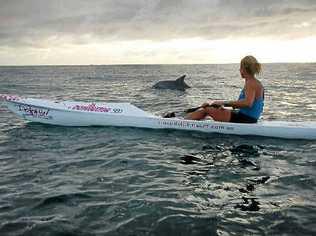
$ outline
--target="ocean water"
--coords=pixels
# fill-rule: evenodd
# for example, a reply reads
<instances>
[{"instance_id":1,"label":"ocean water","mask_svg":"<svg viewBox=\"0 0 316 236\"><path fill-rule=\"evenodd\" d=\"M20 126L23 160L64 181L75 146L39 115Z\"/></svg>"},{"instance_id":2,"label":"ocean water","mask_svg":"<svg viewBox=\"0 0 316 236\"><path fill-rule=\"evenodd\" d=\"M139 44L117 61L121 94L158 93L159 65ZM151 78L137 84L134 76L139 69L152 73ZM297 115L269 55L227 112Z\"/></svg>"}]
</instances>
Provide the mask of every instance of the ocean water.
<instances>
[{"instance_id":1,"label":"ocean water","mask_svg":"<svg viewBox=\"0 0 316 236\"><path fill-rule=\"evenodd\" d=\"M16 117L1 104L0 111L0 235L299 235L316 235L316 141L310 141L238 136L175 131L109 127L60 127L30 123ZM113 66L60 66L0 67L0 93L59 100L102 101L130 102L147 111L158 114L197 106L208 98L233 100L237 97L244 81L239 77L239 64L226 65L135 65ZM266 64L260 78L266 89L266 102L263 120L304 121L316 120L316 64ZM159 80L175 79L183 74L189 75L186 81L192 88L184 92L168 90L155 90L150 87Z\"/></svg>"}]
</instances>

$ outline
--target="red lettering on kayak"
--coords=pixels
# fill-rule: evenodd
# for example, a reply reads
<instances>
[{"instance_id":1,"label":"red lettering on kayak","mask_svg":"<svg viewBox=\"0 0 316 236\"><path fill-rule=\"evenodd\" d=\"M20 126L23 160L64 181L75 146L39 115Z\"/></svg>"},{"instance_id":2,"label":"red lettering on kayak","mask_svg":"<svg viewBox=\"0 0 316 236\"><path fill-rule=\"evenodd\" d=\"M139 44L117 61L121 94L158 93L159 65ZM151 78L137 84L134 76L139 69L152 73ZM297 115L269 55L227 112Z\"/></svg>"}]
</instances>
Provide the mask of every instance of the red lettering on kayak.
<instances>
[{"instance_id":1,"label":"red lettering on kayak","mask_svg":"<svg viewBox=\"0 0 316 236\"><path fill-rule=\"evenodd\" d=\"M12 95L0 95L0 99L10 101L17 101L21 99L20 97Z\"/></svg>"}]
</instances>

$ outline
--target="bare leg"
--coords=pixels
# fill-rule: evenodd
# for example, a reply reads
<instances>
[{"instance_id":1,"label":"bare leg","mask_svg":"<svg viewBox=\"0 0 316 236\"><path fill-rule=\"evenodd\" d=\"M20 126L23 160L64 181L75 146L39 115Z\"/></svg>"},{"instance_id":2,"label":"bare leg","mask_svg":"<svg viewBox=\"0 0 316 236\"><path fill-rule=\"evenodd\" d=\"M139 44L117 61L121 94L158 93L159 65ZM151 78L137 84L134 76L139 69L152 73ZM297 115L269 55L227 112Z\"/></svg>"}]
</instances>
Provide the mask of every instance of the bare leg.
<instances>
[{"instance_id":1,"label":"bare leg","mask_svg":"<svg viewBox=\"0 0 316 236\"><path fill-rule=\"evenodd\" d=\"M200 109L199 110L188 114L186 118L186 119L195 120L200 120L205 118L208 114L207 114L205 109L202 108Z\"/></svg>"},{"instance_id":2,"label":"bare leg","mask_svg":"<svg viewBox=\"0 0 316 236\"><path fill-rule=\"evenodd\" d=\"M201 109L195 112L190 113L188 114L187 119L198 120L204 119L207 115L211 116L215 121L229 122L231 118L231 111L227 109L222 108L218 108L208 107L207 108Z\"/></svg>"},{"instance_id":3,"label":"bare leg","mask_svg":"<svg viewBox=\"0 0 316 236\"><path fill-rule=\"evenodd\" d=\"M206 108L205 109L206 113L214 119L215 121L230 122L231 118L231 110L226 109L222 108L218 108L208 107Z\"/></svg>"}]
</instances>

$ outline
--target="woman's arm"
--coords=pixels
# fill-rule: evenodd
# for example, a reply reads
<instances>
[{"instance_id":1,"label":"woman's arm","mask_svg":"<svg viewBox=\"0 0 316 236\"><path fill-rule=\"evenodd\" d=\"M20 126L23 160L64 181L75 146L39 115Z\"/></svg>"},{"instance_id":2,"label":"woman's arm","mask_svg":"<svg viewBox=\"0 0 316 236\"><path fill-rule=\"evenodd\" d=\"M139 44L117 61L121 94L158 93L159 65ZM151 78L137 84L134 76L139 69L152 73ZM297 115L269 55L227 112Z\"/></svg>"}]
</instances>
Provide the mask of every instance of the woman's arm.
<instances>
[{"instance_id":1,"label":"woman's arm","mask_svg":"<svg viewBox=\"0 0 316 236\"><path fill-rule=\"evenodd\" d=\"M253 84L248 82L245 87L245 98L240 100L234 101L216 101L212 104L222 105L225 106L229 106L235 108L251 107L255 99L255 88Z\"/></svg>"}]
</instances>

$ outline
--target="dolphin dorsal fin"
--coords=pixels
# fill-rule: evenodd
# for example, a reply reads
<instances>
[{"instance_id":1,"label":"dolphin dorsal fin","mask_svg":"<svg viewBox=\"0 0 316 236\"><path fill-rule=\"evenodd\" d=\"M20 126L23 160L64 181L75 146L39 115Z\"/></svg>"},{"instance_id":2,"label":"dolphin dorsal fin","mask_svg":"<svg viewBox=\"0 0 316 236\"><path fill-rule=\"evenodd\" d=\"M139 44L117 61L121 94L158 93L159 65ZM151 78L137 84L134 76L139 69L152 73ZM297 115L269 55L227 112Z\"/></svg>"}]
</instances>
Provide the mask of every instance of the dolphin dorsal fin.
<instances>
[{"instance_id":1,"label":"dolphin dorsal fin","mask_svg":"<svg viewBox=\"0 0 316 236\"><path fill-rule=\"evenodd\" d=\"M182 84L184 83L184 78L185 80L186 75L183 75L177 79L176 80L177 83Z\"/></svg>"}]
</instances>

